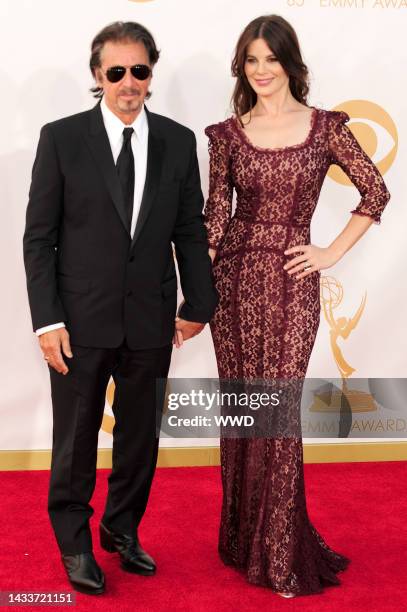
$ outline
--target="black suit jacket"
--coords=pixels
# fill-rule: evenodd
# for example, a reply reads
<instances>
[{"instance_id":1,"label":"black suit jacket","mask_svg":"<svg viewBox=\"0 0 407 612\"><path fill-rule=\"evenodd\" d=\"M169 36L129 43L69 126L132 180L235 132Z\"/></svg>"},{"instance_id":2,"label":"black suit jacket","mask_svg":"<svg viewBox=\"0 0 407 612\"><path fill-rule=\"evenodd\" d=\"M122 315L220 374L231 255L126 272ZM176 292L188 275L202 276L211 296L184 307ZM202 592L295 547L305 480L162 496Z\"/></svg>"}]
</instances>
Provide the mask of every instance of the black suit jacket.
<instances>
[{"instance_id":1,"label":"black suit jacket","mask_svg":"<svg viewBox=\"0 0 407 612\"><path fill-rule=\"evenodd\" d=\"M149 128L147 170L144 192L133 240L126 228L126 213L120 185L99 103L93 109L47 124L42 128L33 170L23 243L28 293L34 330L64 320L73 344L97 347L116 347L126 338L131 349L160 347L171 342L176 314L177 284L172 245L174 243L185 302L179 313L183 319L207 323L213 314L218 298L214 285L202 212L203 203L196 149L196 140L192 131L169 119L147 111Z\"/></svg>"}]
</instances>

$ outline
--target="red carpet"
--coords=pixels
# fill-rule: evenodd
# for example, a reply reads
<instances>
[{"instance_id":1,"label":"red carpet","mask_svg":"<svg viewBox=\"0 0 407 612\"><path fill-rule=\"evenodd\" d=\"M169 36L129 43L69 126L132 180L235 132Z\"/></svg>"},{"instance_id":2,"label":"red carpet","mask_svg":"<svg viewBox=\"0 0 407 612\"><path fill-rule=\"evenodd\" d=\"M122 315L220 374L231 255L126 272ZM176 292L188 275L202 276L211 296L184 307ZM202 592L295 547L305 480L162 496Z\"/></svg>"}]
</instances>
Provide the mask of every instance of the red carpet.
<instances>
[{"instance_id":1,"label":"red carpet","mask_svg":"<svg viewBox=\"0 0 407 612\"><path fill-rule=\"evenodd\" d=\"M119 569L117 557L101 550L95 536L95 554L106 575L107 589L105 595L94 597L78 594L75 610L138 611L245 611L258 610L345 611L396 611L407 610L407 534L405 524L407 512L406 492L407 462L384 462L379 463L329 464L306 464L305 469L308 510L312 521L331 547L351 558L351 566L339 576L343 584L326 588L323 594L284 600L267 589L249 585L242 575L223 565L217 555L217 535L220 500L219 468L192 468L158 469L154 483L148 509L140 530L141 542L157 561L158 571L154 577L142 577L124 573ZM1 546L0 591L69 591L46 511L48 472L0 472L1 500ZM91 524L95 535L105 499L107 470L100 470L93 504L96 511ZM61 611L73 608L57 606Z\"/></svg>"}]
</instances>

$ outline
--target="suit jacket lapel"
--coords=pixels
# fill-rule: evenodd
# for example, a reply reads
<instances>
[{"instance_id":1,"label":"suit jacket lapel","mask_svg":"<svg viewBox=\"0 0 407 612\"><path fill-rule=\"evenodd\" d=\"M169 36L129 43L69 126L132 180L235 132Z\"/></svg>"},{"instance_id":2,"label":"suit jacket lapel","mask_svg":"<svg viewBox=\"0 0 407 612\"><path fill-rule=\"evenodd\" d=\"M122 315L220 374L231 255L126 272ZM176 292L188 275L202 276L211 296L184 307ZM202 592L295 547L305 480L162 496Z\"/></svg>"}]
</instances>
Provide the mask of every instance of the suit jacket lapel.
<instances>
[{"instance_id":1,"label":"suit jacket lapel","mask_svg":"<svg viewBox=\"0 0 407 612\"><path fill-rule=\"evenodd\" d=\"M104 126L103 119L100 107L100 102L90 112L89 130L85 135L86 141L105 181L114 205L117 211L127 233L129 233L125 206L121 186L115 165L108 137Z\"/></svg>"},{"instance_id":2,"label":"suit jacket lapel","mask_svg":"<svg viewBox=\"0 0 407 612\"><path fill-rule=\"evenodd\" d=\"M158 188L161 176L164 154L164 142L160 136L154 117L146 108L146 110L149 128L146 179L140 209L132 241L131 249L137 240L151 210Z\"/></svg>"}]
</instances>

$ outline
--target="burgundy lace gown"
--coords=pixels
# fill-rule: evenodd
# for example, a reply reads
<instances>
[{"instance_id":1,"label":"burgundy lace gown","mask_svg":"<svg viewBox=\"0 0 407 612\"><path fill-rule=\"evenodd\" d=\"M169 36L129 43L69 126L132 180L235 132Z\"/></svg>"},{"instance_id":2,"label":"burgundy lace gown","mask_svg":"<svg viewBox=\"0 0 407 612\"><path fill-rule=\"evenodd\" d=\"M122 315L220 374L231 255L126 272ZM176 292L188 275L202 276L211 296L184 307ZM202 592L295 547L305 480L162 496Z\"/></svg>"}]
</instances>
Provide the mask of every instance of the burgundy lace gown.
<instances>
[{"instance_id":1,"label":"burgundy lace gown","mask_svg":"<svg viewBox=\"0 0 407 612\"><path fill-rule=\"evenodd\" d=\"M361 200L353 213L371 216L377 224L390 195L378 170L345 124L350 118L345 112L313 108L309 136L301 144L273 149L253 146L234 116L206 128L205 132L209 138L210 166L209 196L205 209L205 220L210 246L217 250L213 271L220 298L211 326L220 379L245 379L305 378L320 319L320 273L316 272L297 280L282 269L288 258L283 251L292 246L310 243L310 224L325 176L331 164L338 164L360 192ZM347 567L349 559L331 549L311 523L307 513L303 471L303 450L301 437L252 438L221 438L221 455L223 499L219 540L219 553L224 563L243 570L250 583L271 587L275 591L291 591L297 594L321 593L324 585L340 584L337 573ZM236 212L231 218L233 189L237 192Z\"/></svg>"}]
</instances>

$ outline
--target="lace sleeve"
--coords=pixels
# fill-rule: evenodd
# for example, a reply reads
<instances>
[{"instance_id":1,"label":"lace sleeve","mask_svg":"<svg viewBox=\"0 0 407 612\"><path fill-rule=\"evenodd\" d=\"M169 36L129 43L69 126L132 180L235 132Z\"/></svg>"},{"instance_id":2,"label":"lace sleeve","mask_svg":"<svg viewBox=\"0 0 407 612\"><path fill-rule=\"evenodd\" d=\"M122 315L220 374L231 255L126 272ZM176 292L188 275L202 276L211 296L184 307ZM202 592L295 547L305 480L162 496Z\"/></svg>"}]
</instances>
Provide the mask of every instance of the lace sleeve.
<instances>
[{"instance_id":1,"label":"lace sleeve","mask_svg":"<svg viewBox=\"0 0 407 612\"><path fill-rule=\"evenodd\" d=\"M329 133L328 137L331 162L341 167L358 190L361 196L361 200L355 209L351 213L368 216L372 218L376 224L380 224L381 214L390 198L390 194L379 171L368 155L364 151L351 131L345 124L351 118L345 111L330 111Z\"/></svg>"},{"instance_id":2,"label":"lace sleeve","mask_svg":"<svg viewBox=\"0 0 407 612\"><path fill-rule=\"evenodd\" d=\"M229 142L223 126L219 124L215 124L207 127L204 132L209 138L209 145L208 143L210 161L209 176L209 193L204 212L205 225L207 230L209 246L214 249L217 249L224 235L230 220L232 212L233 185L230 173L229 158Z\"/></svg>"}]
</instances>

